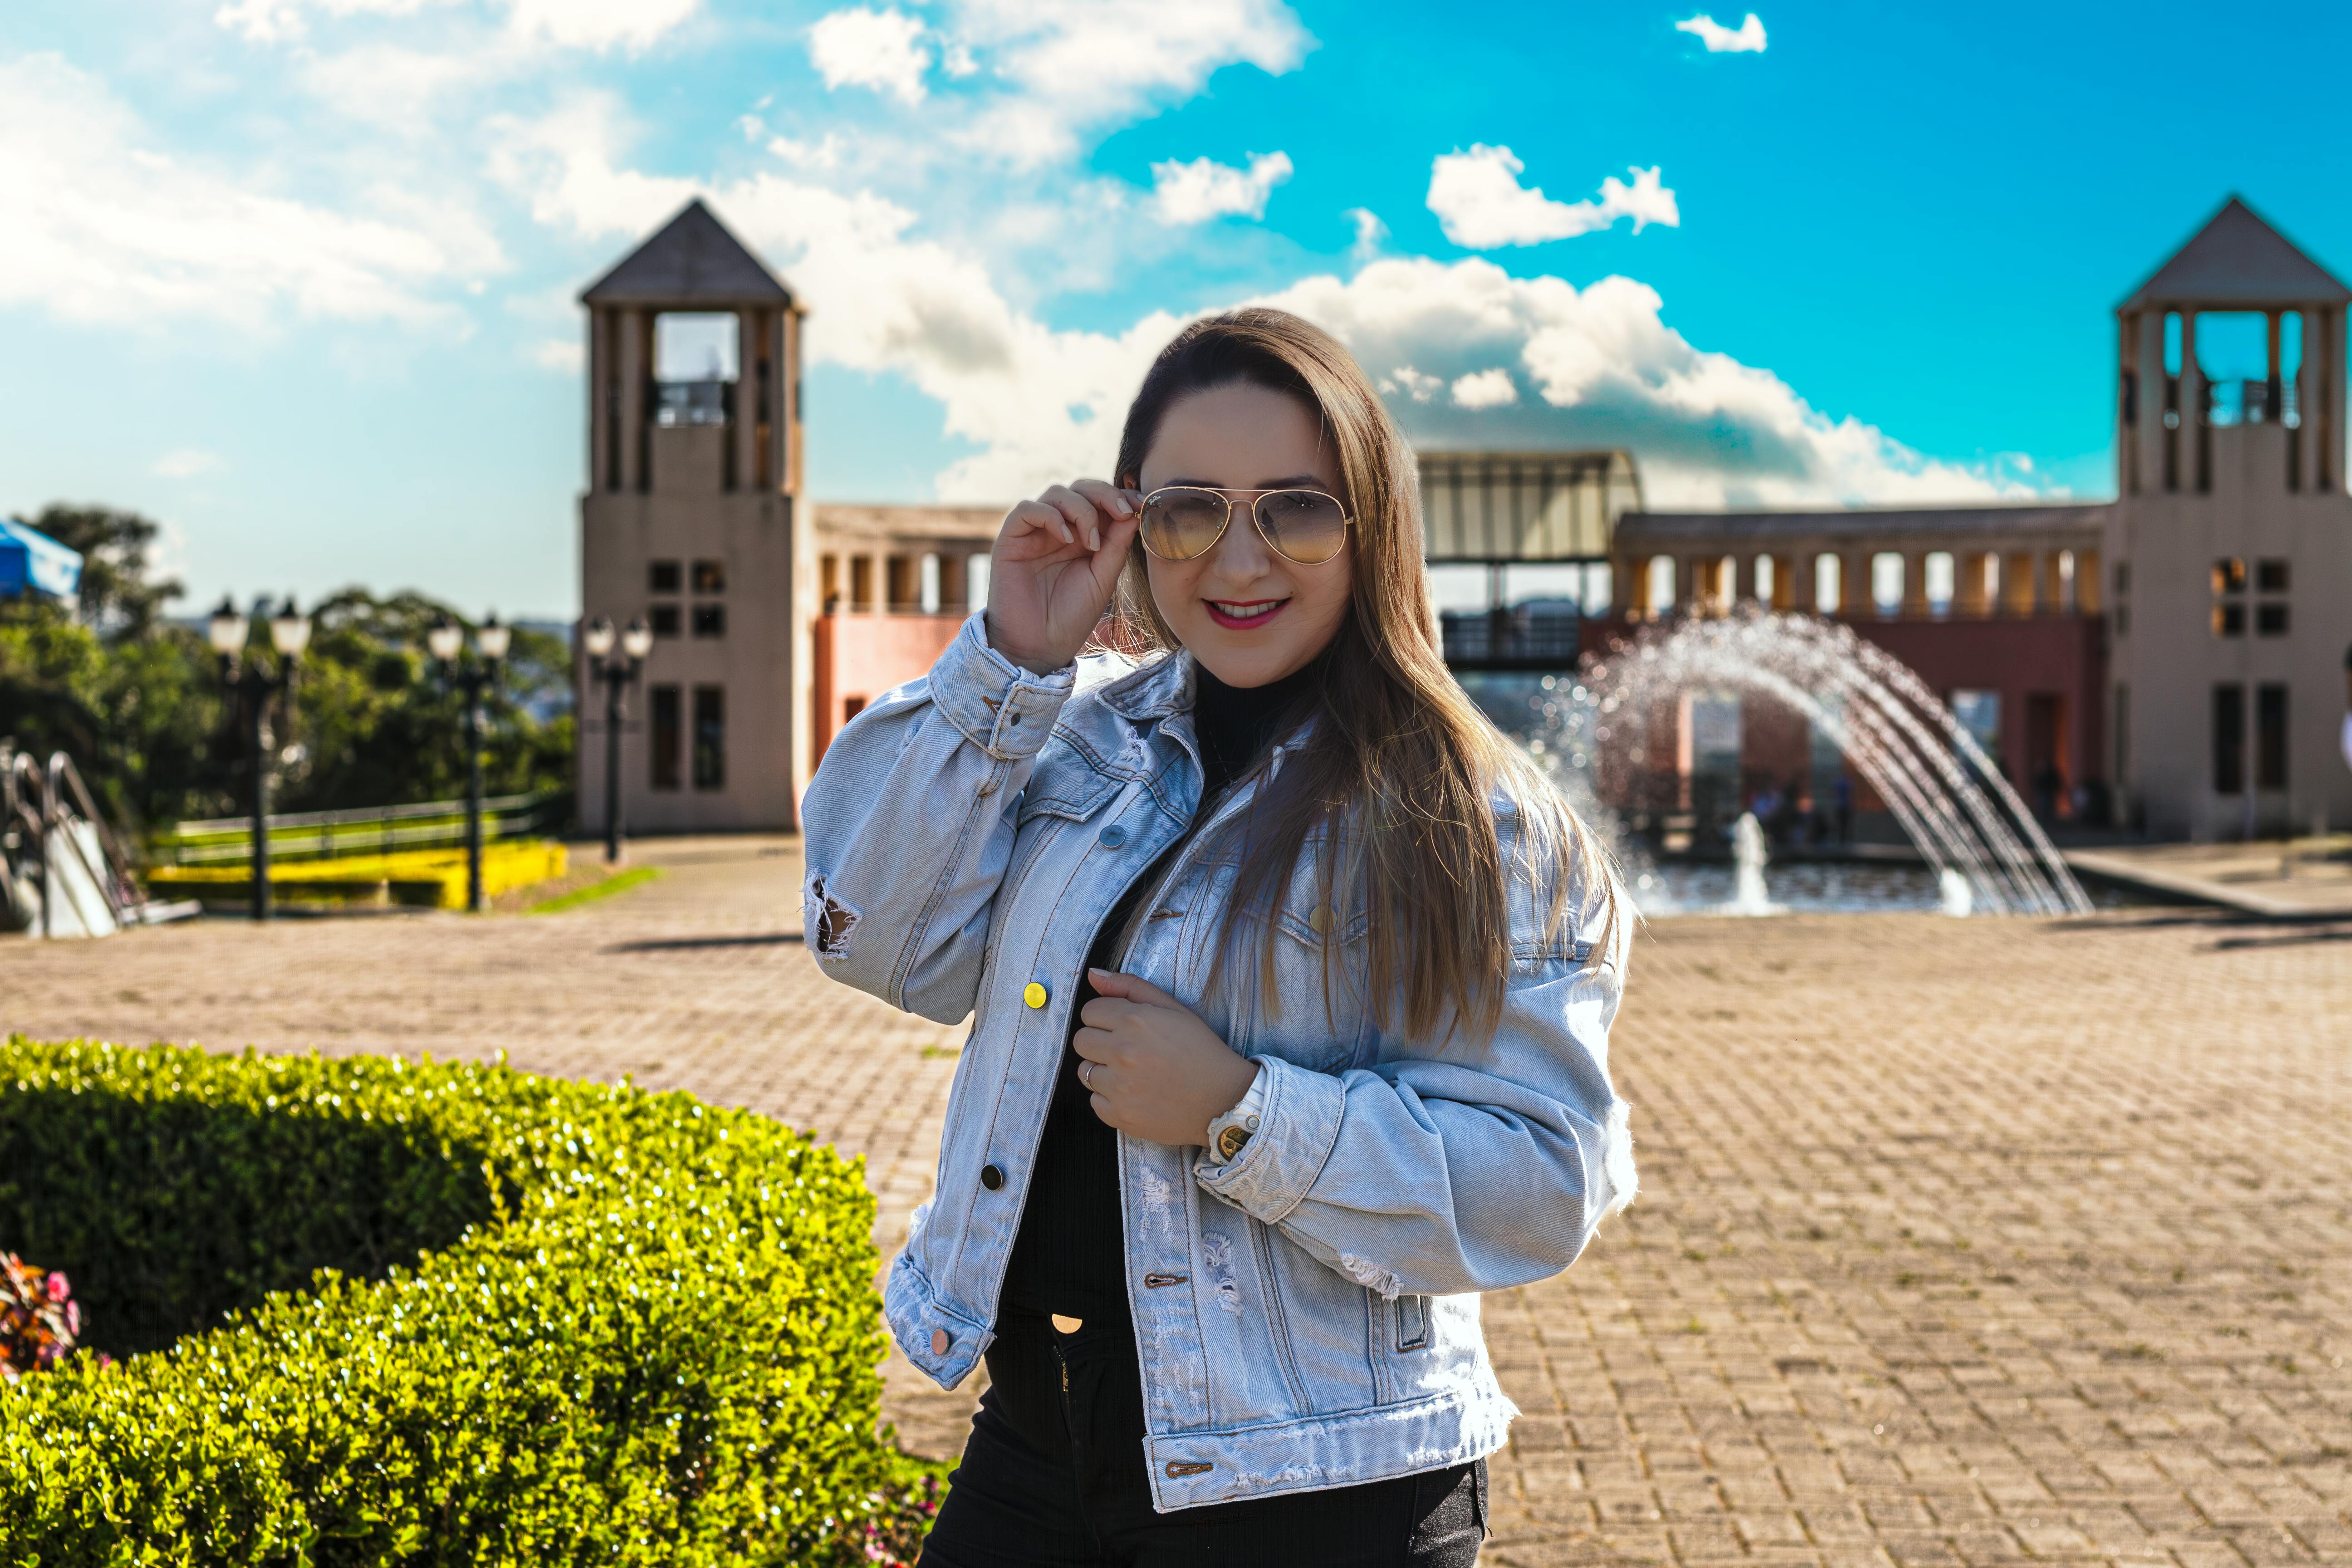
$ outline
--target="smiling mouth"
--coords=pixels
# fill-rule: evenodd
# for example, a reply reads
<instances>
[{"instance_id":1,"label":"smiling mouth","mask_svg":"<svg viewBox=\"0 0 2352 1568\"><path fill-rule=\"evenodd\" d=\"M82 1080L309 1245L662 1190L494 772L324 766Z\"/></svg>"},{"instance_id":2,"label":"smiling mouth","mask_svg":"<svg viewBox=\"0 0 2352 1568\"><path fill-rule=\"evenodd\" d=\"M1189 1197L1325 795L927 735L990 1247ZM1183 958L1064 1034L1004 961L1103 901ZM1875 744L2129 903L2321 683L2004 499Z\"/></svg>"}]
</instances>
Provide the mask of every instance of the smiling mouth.
<instances>
[{"instance_id":1,"label":"smiling mouth","mask_svg":"<svg viewBox=\"0 0 2352 1568\"><path fill-rule=\"evenodd\" d=\"M1289 603L1287 598L1251 602L1203 601L1213 622L1219 626L1230 629L1246 629L1265 625Z\"/></svg>"}]
</instances>

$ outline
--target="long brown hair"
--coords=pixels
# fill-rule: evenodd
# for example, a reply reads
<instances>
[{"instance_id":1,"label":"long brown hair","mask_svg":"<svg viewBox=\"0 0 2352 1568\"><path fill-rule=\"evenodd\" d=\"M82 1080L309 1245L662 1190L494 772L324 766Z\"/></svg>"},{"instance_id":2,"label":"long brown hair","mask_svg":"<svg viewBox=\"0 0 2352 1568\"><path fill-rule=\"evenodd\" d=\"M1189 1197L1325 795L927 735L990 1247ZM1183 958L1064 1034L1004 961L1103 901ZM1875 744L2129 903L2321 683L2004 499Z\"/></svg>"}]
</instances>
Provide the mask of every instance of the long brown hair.
<instances>
[{"instance_id":1,"label":"long brown hair","mask_svg":"<svg viewBox=\"0 0 2352 1568\"><path fill-rule=\"evenodd\" d=\"M1500 787L1515 804L1521 858L1550 942L1559 935L1571 883L1582 870L1588 906L1600 902L1613 921L1614 895L1599 847L1559 795L1466 698L1447 669L1429 592L1412 452L1354 357L1329 333L1286 311L1252 307L1192 323L1158 355L1128 414L1116 462L1117 483L1133 488L1168 408L1186 395L1241 382L1291 395L1318 414L1354 522L1352 606L1320 664L1323 678L1308 735L1263 785L1237 832L1246 843L1217 955L1220 967L1245 921L1263 929L1259 965L1263 1005L1274 1010L1277 922L1269 915L1312 837L1324 909L1340 912L1360 886L1369 910L1366 1000L1377 1026L1426 1038L1452 1011L1446 1028L1482 1041L1496 1027L1515 953L1508 904L1510 874L1498 841L1492 798ZM1146 557L1139 541L1131 549L1119 592L1122 642L1171 650L1179 640L1150 598ZM1322 921L1326 1000L1344 916Z\"/></svg>"}]
</instances>

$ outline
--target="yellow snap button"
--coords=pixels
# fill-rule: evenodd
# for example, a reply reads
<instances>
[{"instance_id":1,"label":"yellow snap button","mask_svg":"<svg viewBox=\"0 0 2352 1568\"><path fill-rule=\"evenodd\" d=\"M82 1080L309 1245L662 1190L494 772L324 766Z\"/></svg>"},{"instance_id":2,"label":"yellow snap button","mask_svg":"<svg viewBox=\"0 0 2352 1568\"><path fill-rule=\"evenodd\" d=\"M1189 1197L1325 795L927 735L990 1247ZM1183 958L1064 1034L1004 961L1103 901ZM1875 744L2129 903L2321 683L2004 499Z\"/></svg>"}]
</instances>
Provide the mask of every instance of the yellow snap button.
<instances>
[{"instance_id":1,"label":"yellow snap button","mask_svg":"<svg viewBox=\"0 0 2352 1568\"><path fill-rule=\"evenodd\" d=\"M1333 927L1334 921L1333 912L1328 906L1318 906L1309 915L1309 925L1318 934L1328 935Z\"/></svg>"},{"instance_id":2,"label":"yellow snap button","mask_svg":"<svg viewBox=\"0 0 2352 1568\"><path fill-rule=\"evenodd\" d=\"M1041 1009L1046 1005L1049 994L1046 987L1041 983L1033 981L1025 987L1023 994L1026 1005L1033 1009Z\"/></svg>"}]
</instances>

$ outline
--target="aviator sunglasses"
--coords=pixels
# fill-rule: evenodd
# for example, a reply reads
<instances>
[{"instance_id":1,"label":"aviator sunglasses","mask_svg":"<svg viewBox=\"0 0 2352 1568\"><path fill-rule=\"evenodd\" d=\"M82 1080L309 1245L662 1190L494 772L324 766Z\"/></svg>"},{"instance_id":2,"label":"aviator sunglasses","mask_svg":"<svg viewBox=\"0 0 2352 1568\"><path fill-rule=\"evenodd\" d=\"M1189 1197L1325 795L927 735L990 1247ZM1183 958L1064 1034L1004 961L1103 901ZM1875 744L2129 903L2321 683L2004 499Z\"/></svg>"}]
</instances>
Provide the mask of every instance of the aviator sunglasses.
<instances>
[{"instance_id":1,"label":"aviator sunglasses","mask_svg":"<svg viewBox=\"0 0 2352 1568\"><path fill-rule=\"evenodd\" d=\"M1350 519L1339 500L1316 489L1224 490L1192 486L1169 486L1151 491L1142 500L1139 535L1146 549L1159 558L1171 562L1195 559L1214 547L1226 531L1236 508L1248 508L1253 522L1268 546L1285 559L1301 565L1317 565L1331 560L1344 545Z\"/></svg>"}]
</instances>

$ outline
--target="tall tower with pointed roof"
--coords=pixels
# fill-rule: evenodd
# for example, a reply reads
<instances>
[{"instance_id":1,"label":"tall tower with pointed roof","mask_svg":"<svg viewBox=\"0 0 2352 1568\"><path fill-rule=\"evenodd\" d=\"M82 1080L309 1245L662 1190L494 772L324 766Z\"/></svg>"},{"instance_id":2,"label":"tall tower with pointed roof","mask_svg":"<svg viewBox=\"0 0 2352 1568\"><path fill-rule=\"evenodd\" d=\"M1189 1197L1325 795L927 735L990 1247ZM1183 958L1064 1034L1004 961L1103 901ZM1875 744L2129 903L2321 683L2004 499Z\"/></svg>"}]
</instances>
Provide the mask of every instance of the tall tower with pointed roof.
<instances>
[{"instance_id":1,"label":"tall tower with pointed roof","mask_svg":"<svg viewBox=\"0 0 2352 1568\"><path fill-rule=\"evenodd\" d=\"M589 476L581 506L583 616L647 619L656 637L623 739L621 780L628 827L652 832L794 827L809 747L810 617L816 605L803 489L800 377L802 307L791 289L697 199L580 296L588 314ZM605 796L603 707L586 689L583 665L578 769L583 824L596 823Z\"/></svg>"},{"instance_id":2,"label":"tall tower with pointed roof","mask_svg":"<svg viewBox=\"0 0 2352 1568\"><path fill-rule=\"evenodd\" d=\"M2126 810L2156 837L2213 839L2310 827L2322 814L2339 826L2352 821L2352 780L2337 752L2346 646L2352 641L2352 500L2346 493L2346 312L2352 292L2235 196L2118 307L2117 502L2105 528L2109 587L2112 769Z\"/></svg>"}]
</instances>

